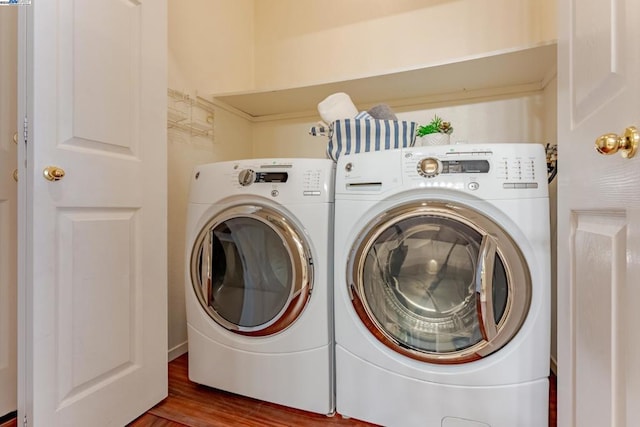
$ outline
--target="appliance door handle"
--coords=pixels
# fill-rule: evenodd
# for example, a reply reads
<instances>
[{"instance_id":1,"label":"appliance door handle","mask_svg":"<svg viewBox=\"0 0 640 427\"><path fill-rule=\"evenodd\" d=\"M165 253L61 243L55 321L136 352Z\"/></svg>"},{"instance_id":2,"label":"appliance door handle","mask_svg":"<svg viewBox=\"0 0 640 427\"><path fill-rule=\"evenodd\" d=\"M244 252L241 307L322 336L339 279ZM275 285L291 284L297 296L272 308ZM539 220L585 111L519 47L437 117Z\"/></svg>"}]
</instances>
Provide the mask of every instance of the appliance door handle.
<instances>
[{"instance_id":1,"label":"appliance door handle","mask_svg":"<svg viewBox=\"0 0 640 427\"><path fill-rule=\"evenodd\" d=\"M497 247L496 239L489 235L485 235L482 240L479 252L478 260L475 277L476 282L475 286L476 290L476 302L477 312L481 334L486 341L491 341L497 334L497 327L494 314L493 303L493 276L495 259Z\"/></svg>"},{"instance_id":2,"label":"appliance door handle","mask_svg":"<svg viewBox=\"0 0 640 427\"><path fill-rule=\"evenodd\" d=\"M199 270L201 287L202 287L202 294L208 307L211 306L212 294L211 290L212 282L211 284L212 274L211 270L212 262L212 238L213 230L209 229L202 243L202 256L200 262Z\"/></svg>"}]
</instances>

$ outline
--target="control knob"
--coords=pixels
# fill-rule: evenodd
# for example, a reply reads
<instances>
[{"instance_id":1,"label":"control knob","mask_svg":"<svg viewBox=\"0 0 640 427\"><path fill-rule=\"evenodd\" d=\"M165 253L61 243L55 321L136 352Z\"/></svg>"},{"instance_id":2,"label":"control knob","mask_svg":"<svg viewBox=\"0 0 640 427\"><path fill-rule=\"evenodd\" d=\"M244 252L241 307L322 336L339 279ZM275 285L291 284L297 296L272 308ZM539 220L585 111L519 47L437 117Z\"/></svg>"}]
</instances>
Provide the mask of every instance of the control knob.
<instances>
[{"instance_id":1,"label":"control knob","mask_svg":"<svg viewBox=\"0 0 640 427\"><path fill-rule=\"evenodd\" d=\"M439 174L442 168L441 162L438 159L430 157L431 158L426 158L421 160L418 164L418 173L423 176L429 178L434 177Z\"/></svg>"},{"instance_id":2,"label":"control knob","mask_svg":"<svg viewBox=\"0 0 640 427\"><path fill-rule=\"evenodd\" d=\"M255 178L255 173L253 170L249 169L245 169L241 171L240 172L238 176L238 181L241 186L246 186L250 185L254 182Z\"/></svg>"}]
</instances>

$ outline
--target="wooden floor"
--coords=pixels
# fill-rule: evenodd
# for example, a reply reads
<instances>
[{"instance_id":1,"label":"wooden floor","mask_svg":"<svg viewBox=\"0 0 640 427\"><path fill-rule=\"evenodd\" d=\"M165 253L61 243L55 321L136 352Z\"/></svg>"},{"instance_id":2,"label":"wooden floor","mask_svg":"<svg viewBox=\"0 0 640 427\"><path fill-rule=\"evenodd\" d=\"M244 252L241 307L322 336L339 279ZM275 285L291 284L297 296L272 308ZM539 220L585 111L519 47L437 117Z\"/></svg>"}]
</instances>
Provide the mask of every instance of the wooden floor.
<instances>
[{"instance_id":1,"label":"wooden floor","mask_svg":"<svg viewBox=\"0 0 640 427\"><path fill-rule=\"evenodd\" d=\"M331 417L306 412L248 398L221 391L193 383L188 380L188 359L186 354L169 363L169 388L168 397L130 424L129 427L221 427L236 426L245 427L336 426L373 426L370 424L352 419L345 419L338 415ZM550 379L549 415L549 427L556 427L556 378L552 375ZM0 427L17 427L15 419L0 425Z\"/></svg>"},{"instance_id":2,"label":"wooden floor","mask_svg":"<svg viewBox=\"0 0 640 427\"><path fill-rule=\"evenodd\" d=\"M5 421L4 422L5 417L3 417L1 421L0 419L0 427L17 427L17 422L15 418Z\"/></svg>"},{"instance_id":3,"label":"wooden floor","mask_svg":"<svg viewBox=\"0 0 640 427\"><path fill-rule=\"evenodd\" d=\"M188 380L188 358L186 354L169 363L169 392L167 398L132 423L129 427L215 427L238 426L250 427L259 426L278 427L301 426L371 426L371 424L349 419L345 419L338 415L331 417L290 408L225 392L196 384Z\"/></svg>"}]
</instances>

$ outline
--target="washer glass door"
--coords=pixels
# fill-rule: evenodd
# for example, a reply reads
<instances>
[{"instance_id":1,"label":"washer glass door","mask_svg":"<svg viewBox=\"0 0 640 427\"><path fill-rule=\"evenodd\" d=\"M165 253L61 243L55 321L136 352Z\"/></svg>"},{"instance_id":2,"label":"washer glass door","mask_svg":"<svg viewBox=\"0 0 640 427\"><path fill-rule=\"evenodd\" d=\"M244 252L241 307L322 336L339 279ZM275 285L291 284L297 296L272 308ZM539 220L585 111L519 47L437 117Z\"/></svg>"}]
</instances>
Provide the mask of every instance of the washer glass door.
<instances>
[{"instance_id":1,"label":"washer glass door","mask_svg":"<svg viewBox=\"0 0 640 427\"><path fill-rule=\"evenodd\" d=\"M193 287L201 305L211 318L227 329L239 334L259 336L270 335L280 332L292 324L307 304L312 286L312 264L310 251L300 232L284 214L266 206L254 205L241 205L224 210L211 219L201 230L193 246L191 258L191 275Z\"/></svg>"},{"instance_id":2,"label":"washer glass door","mask_svg":"<svg viewBox=\"0 0 640 427\"><path fill-rule=\"evenodd\" d=\"M358 314L363 322L378 339L395 351L416 359L437 363L462 363L485 357L501 348L516 334L527 315L531 297L531 282L528 267L520 250L508 234L488 217L465 206L435 201L428 201L401 206L377 216L360 234L351 252L348 267L351 299Z\"/></svg>"}]
</instances>

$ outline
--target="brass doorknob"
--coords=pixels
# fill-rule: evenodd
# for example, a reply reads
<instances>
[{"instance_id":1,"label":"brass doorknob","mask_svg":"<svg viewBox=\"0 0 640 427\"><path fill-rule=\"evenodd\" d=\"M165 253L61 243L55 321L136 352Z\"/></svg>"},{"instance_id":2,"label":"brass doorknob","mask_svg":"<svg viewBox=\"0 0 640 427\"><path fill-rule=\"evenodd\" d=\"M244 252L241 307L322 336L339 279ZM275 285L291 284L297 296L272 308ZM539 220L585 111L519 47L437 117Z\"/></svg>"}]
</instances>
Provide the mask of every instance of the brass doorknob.
<instances>
[{"instance_id":1,"label":"brass doorknob","mask_svg":"<svg viewBox=\"0 0 640 427\"><path fill-rule=\"evenodd\" d=\"M614 133L611 133L602 135L596 139L595 146L596 150L601 154L609 155L620 151L623 158L632 158L636 153L638 145L640 142L640 134L635 126L631 126L627 128L626 127L624 135L620 136Z\"/></svg>"},{"instance_id":2,"label":"brass doorknob","mask_svg":"<svg viewBox=\"0 0 640 427\"><path fill-rule=\"evenodd\" d=\"M48 166L48 167L44 169L43 174L45 178L49 181L57 181L61 179L65 176L65 174L64 170L58 167L54 166Z\"/></svg>"},{"instance_id":3,"label":"brass doorknob","mask_svg":"<svg viewBox=\"0 0 640 427\"><path fill-rule=\"evenodd\" d=\"M13 174L13 178L17 183L18 181L18 170L16 169L14 169Z\"/></svg>"}]
</instances>

